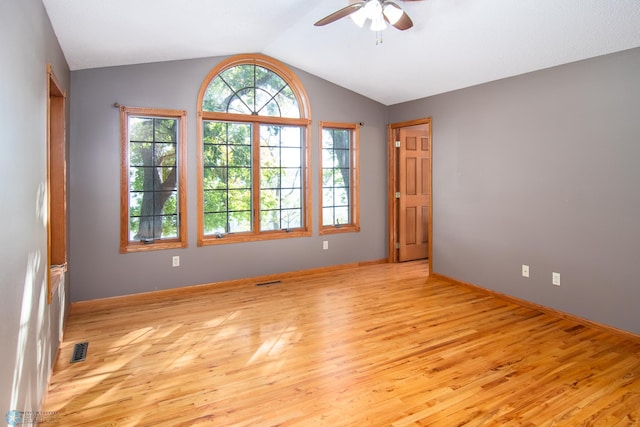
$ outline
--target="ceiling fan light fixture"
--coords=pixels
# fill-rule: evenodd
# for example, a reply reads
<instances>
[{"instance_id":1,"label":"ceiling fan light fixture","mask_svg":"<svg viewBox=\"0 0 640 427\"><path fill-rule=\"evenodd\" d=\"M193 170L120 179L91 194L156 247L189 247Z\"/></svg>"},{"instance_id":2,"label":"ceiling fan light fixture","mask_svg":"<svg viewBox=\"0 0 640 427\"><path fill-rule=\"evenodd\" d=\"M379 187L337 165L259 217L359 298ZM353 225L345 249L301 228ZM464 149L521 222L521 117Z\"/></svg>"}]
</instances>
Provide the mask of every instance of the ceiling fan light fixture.
<instances>
[{"instance_id":1,"label":"ceiling fan light fixture","mask_svg":"<svg viewBox=\"0 0 640 427\"><path fill-rule=\"evenodd\" d=\"M363 27L365 22L367 19L367 17L365 13L364 8L360 8L355 12L350 15L351 18L356 25L361 28Z\"/></svg>"},{"instance_id":2,"label":"ceiling fan light fixture","mask_svg":"<svg viewBox=\"0 0 640 427\"><path fill-rule=\"evenodd\" d=\"M382 12L382 6L378 0L368 0L362 9L366 17L367 18L373 21L377 18L381 16Z\"/></svg>"},{"instance_id":3,"label":"ceiling fan light fixture","mask_svg":"<svg viewBox=\"0 0 640 427\"><path fill-rule=\"evenodd\" d=\"M386 3L383 9L383 15L387 18L388 22L392 25L396 24L400 19L404 13L402 9L393 3Z\"/></svg>"},{"instance_id":4,"label":"ceiling fan light fixture","mask_svg":"<svg viewBox=\"0 0 640 427\"><path fill-rule=\"evenodd\" d=\"M370 26L371 31L378 32L382 31L387 28L387 25L382 14L378 15L372 19L371 28Z\"/></svg>"}]
</instances>

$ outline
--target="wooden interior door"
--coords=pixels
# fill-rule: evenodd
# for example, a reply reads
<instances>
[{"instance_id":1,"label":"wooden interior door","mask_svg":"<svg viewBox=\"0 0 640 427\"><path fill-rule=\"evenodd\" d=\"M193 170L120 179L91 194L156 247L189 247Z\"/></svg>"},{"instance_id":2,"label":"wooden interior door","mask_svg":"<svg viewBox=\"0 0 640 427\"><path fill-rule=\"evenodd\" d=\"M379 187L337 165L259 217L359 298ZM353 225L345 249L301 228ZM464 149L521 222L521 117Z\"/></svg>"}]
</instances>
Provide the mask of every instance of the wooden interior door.
<instances>
[{"instance_id":1,"label":"wooden interior door","mask_svg":"<svg viewBox=\"0 0 640 427\"><path fill-rule=\"evenodd\" d=\"M428 258L429 244L429 203L430 179L431 173L430 168L429 131L423 127L408 127L399 129L400 142L398 164L399 198L398 227L399 252L398 261L408 261Z\"/></svg>"}]
</instances>

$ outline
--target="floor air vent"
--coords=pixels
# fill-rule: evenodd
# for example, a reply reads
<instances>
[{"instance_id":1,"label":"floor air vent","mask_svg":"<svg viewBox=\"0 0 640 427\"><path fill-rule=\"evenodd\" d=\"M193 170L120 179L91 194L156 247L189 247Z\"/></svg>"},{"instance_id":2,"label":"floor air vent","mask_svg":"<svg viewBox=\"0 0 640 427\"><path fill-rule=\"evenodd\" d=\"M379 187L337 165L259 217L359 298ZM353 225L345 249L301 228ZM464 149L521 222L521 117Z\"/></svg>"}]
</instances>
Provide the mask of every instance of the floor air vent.
<instances>
[{"instance_id":1,"label":"floor air vent","mask_svg":"<svg viewBox=\"0 0 640 427\"><path fill-rule=\"evenodd\" d=\"M88 346L88 342L83 342L75 344L72 356L70 363L74 363L82 361L84 361L86 357Z\"/></svg>"},{"instance_id":2,"label":"floor air vent","mask_svg":"<svg viewBox=\"0 0 640 427\"><path fill-rule=\"evenodd\" d=\"M256 284L256 286L266 286L276 284L278 284L282 282L279 280L274 280L276 281L271 281L259 283Z\"/></svg>"}]
</instances>

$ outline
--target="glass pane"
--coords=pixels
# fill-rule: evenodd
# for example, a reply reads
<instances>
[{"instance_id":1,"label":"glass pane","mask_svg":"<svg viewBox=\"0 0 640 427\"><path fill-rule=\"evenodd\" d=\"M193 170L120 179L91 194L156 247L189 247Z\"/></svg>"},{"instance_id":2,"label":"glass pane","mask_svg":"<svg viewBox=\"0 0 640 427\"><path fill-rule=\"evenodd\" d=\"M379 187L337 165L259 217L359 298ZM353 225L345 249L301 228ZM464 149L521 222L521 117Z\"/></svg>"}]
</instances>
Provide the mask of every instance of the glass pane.
<instances>
[{"instance_id":1,"label":"glass pane","mask_svg":"<svg viewBox=\"0 0 640 427\"><path fill-rule=\"evenodd\" d=\"M176 238L178 235L178 223L177 216L173 215L168 216L162 216L162 231L161 238Z\"/></svg>"},{"instance_id":2,"label":"glass pane","mask_svg":"<svg viewBox=\"0 0 640 427\"><path fill-rule=\"evenodd\" d=\"M251 167L251 147L244 145L237 146L229 146L230 149L229 154L229 166Z\"/></svg>"},{"instance_id":3,"label":"glass pane","mask_svg":"<svg viewBox=\"0 0 640 427\"><path fill-rule=\"evenodd\" d=\"M266 68L257 66L255 70L256 80L256 86L267 92L271 97L283 89L287 85L285 81L277 74L270 70Z\"/></svg>"},{"instance_id":4,"label":"glass pane","mask_svg":"<svg viewBox=\"0 0 640 427\"><path fill-rule=\"evenodd\" d=\"M137 166L152 165L153 159L152 152L153 154L153 143L143 143L131 142L129 145L129 166Z\"/></svg>"},{"instance_id":5,"label":"glass pane","mask_svg":"<svg viewBox=\"0 0 640 427\"><path fill-rule=\"evenodd\" d=\"M345 168L341 169L334 169L334 174L335 186L346 187L350 186L349 185L350 175L350 170Z\"/></svg>"},{"instance_id":6,"label":"glass pane","mask_svg":"<svg viewBox=\"0 0 640 427\"><path fill-rule=\"evenodd\" d=\"M247 211L251 210L251 190L228 190L228 197L229 211Z\"/></svg>"},{"instance_id":7,"label":"glass pane","mask_svg":"<svg viewBox=\"0 0 640 427\"><path fill-rule=\"evenodd\" d=\"M246 232L251 231L251 212L231 212L229 215L229 232Z\"/></svg>"},{"instance_id":8,"label":"glass pane","mask_svg":"<svg viewBox=\"0 0 640 427\"><path fill-rule=\"evenodd\" d=\"M324 207L323 210L323 216L322 220L323 224L321 225L328 226L333 225L335 224L334 219L334 208L332 207Z\"/></svg>"},{"instance_id":9,"label":"glass pane","mask_svg":"<svg viewBox=\"0 0 640 427\"><path fill-rule=\"evenodd\" d=\"M154 119L155 127L155 142L177 142L177 127L178 121L175 119L169 119L158 118Z\"/></svg>"},{"instance_id":10,"label":"glass pane","mask_svg":"<svg viewBox=\"0 0 640 427\"><path fill-rule=\"evenodd\" d=\"M279 106L282 117L291 118L300 118L300 111L298 103L294 93L289 86L288 86L277 95L276 95L275 99Z\"/></svg>"},{"instance_id":11,"label":"glass pane","mask_svg":"<svg viewBox=\"0 0 640 427\"><path fill-rule=\"evenodd\" d=\"M132 141L145 142L149 142L153 141L153 118L135 117L129 117L129 140Z\"/></svg>"},{"instance_id":12,"label":"glass pane","mask_svg":"<svg viewBox=\"0 0 640 427\"><path fill-rule=\"evenodd\" d=\"M274 125L260 125L260 138L261 146L278 147L280 146L280 139L281 127Z\"/></svg>"},{"instance_id":13,"label":"glass pane","mask_svg":"<svg viewBox=\"0 0 640 427\"><path fill-rule=\"evenodd\" d=\"M228 146L224 145L212 145L206 144L203 148L203 160L204 166L226 166L227 160L227 156Z\"/></svg>"},{"instance_id":14,"label":"glass pane","mask_svg":"<svg viewBox=\"0 0 640 427\"><path fill-rule=\"evenodd\" d=\"M344 206L348 206L349 204L349 191L348 187L346 188L335 188L334 191L334 203L337 207L339 205Z\"/></svg>"},{"instance_id":15,"label":"glass pane","mask_svg":"<svg viewBox=\"0 0 640 427\"><path fill-rule=\"evenodd\" d=\"M336 225L341 224L350 224L349 209L348 207L336 207L335 210L335 223Z\"/></svg>"},{"instance_id":16,"label":"glass pane","mask_svg":"<svg viewBox=\"0 0 640 427\"><path fill-rule=\"evenodd\" d=\"M350 147L350 137L351 131L347 129L332 129L332 140L334 149L344 149L348 150Z\"/></svg>"},{"instance_id":17,"label":"glass pane","mask_svg":"<svg viewBox=\"0 0 640 427\"><path fill-rule=\"evenodd\" d=\"M165 200L162 210L163 215L177 215L178 211L178 200L177 191L173 191L171 192L164 192L160 194L163 200Z\"/></svg>"},{"instance_id":18,"label":"glass pane","mask_svg":"<svg viewBox=\"0 0 640 427\"><path fill-rule=\"evenodd\" d=\"M129 217L137 216L141 216L141 209L143 197L143 192L129 192Z\"/></svg>"},{"instance_id":19,"label":"glass pane","mask_svg":"<svg viewBox=\"0 0 640 427\"><path fill-rule=\"evenodd\" d=\"M261 190L260 196L261 196L260 202L261 210L265 210L278 209L280 208L280 201L279 190Z\"/></svg>"},{"instance_id":20,"label":"glass pane","mask_svg":"<svg viewBox=\"0 0 640 427\"><path fill-rule=\"evenodd\" d=\"M279 106L275 100L269 99L267 103L257 110L260 116L279 117L281 116L281 111Z\"/></svg>"},{"instance_id":21,"label":"glass pane","mask_svg":"<svg viewBox=\"0 0 640 427\"><path fill-rule=\"evenodd\" d=\"M280 149L277 147L264 147L264 146L260 148L260 165L263 167L278 167L280 164Z\"/></svg>"},{"instance_id":22,"label":"glass pane","mask_svg":"<svg viewBox=\"0 0 640 427\"><path fill-rule=\"evenodd\" d=\"M203 103L203 111L226 112L227 108L227 102L233 94L233 92L225 82L218 76L211 82L205 92Z\"/></svg>"},{"instance_id":23,"label":"glass pane","mask_svg":"<svg viewBox=\"0 0 640 427\"><path fill-rule=\"evenodd\" d=\"M281 206L284 208L300 208L302 205L302 201L301 192L298 188L298 190L281 190Z\"/></svg>"},{"instance_id":24,"label":"glass pane","mask_svg":"<svg viewBox=\"0 0 640 427\"><path fill-rule=\"evenodd\" d=\"M301 227L301 209L285 209L287 210L282 210L281 215L281 228L285 229L288 228L297 228Z\"/></svg>"},{"instance_id":25,"label":"glass pane","mask_svg":"<svg viewBox=\"0 0 640 427\"><path fill-rule=\"evenodd\" d=\"M333 134L331 129L323 129L322 132L322 146L323 150L326 149L332 149L333 147Z\"/></svg>"},{"instance_id":26,"label":"glass pane","mask_svg":"<svg viewBox=\"0 0 640 427\"><path fill-rule=\"evenodd\" d=\"M153 168L149 167L129 167L129 191L151 191L153 188Z\"/></svg>"},{"instance_id":27,"label":"glass pane","mask_svg":"<svg viewBox=\"0 0 640 427\"><path fill-rule=\"evenodd\" d=\"M265 116L274 116L279 117L280 113L278 105L272 99L272 94L260 89L257 89L255 94L256 110L254 111L258 112L258 115Z\"/></svg>"},{"instance_id":28,"label":"glass pane","mask_svg":"<svg viewBox=\"0 0 640 427\"><path fill-rule=\"evenodd\" d=\"M212 235L218 233L226 233L227 213L209 213L204 215L204 235Z\"/></svg>"},{"instance_id":29,"label":"glass pane","mask_svg":"<svg viewBox=\"0 0 640 427\"><path fill-rule=\"evenodd\" d=\"M229 188L233 188L238 189L238 188L245 189L251 189L251 169L247 168L229 168L228 172L229 176L229 183L228 181Z\"/></svg>"},{"instance_id":30,"label":"glass pane","mask_svg":"<svg viewBox=\"0 0 640 427\"><path fill-rule=\"evenodd\" d=\"M227 133L228 143L231 144L251 145L252 141L252 125L245 123L227 123Z\"/></svg>"},{"instance_id":31,"label":"glass pane","mask_svg":"<svg viewBox=\"0 0 640 427\"><path fill-rule=\"evenodd\" d=\"M277 230L281 229L279 216L280 210L275 210L273 211L261 211L260 216L261 225L261 230L266 231L273 230Z\"/></svg>"},{"instance_id":32,"label":"glass pane","mask_svg":"<svg viewBox=\"0 0 640 427\"><path fill-rule=\"evenodd\" d=\"M242 99L235 95L230 101L227 110L227 112L235 114L242 114L251 115L252 111L251 106L246 104Z\"/></svg>"},{"instance_id":33,"label":"glass pane","mask_svg":"<svg viewBox=\"0 0 640 427\"><path fill-rule=\"evenodd\" d=\"M281 188L301 188L301 168L282 168L281 171Z\"/></svg>"},{"instance_id":34,"label":"glass pane","mask_svg":"<svg viewBox=\"0 0 640 427\"><path fill-rule=\"evenodd\" d=\"M130 217L129 220L129 241L135 241L140 240L135 236L137 236L140 222L140 218L136 217Z\"/></svg>"},{"instance_id":35,"label":"glass pane","mask_svg":"<svg viewBox=\"0 0 640 427\"><path fill-rule=\"evenodd\" d=\"M301 148L281 148L281 166L286 167L301 167Z\"/></svg>"},{"instance_id":36,"label":"glass pane","mask_svg":"<svg viewBox=\"0 0 640 427\"><path fill-rule=\"evenodd\" d=\"M244 65L240 65L229 68L223 71L220 75L231 87L236 92L244 88L252 87L254 86L255 70L255 66L251 64L246 64Z\"/></svg>"},{"instance_id":37,"label":"glass pane","mask_svg":"<svg viewBox=\"0 0 640 427\"><path fill-rule=\"evenodd\" d=\"M138 241L149 240L153 240L161 237L162 229L162 217L146 216L130 218L130 226L134 225L130 230L130 240Z\"/></svg>"},{"instance_id":38,"label":"glass pane","mask_svg":"<svg viewBox=\"0 0 640 427\"><path fill-rule=\"evenodd\" d=\"M261 177L260 180L260 188L278 188L280 185L280 168L262 168L260 172Z\"/></svg>"},{"instance_id":39,"label":"glass pane","mask_svg":"<svg viewBox=\"0 0 640 427\"><path fill-rule=\"evenodd\" d=\"M226 200L227 192L223 190L222 191L216 190L211 190L206 192L205 190L203 199L204 203L204 213L213 212L225 212L227 207L227 202Z\"/></svg>"},{"instance_id":40,"label":"glass pane","mask_svg":"<svg viewBox=\"0 0 640 427\"><path fill-rule=\"evenodd\" d=\"M290 127L292 126L284 127L284 126L280 128L281 130L281 141L282 141L281 145L284 147L296 147L301 148L302 137L301 128L297 127Z\"/></svg>"},{"instance_id":41,"label":"glass pane","mask_svg":"<svg viewBox=\"0 0 640 427\"><path fill-rule=\"evenodd\" d=\"M154 188L155 191L175 189L177 188L177 181L175 171L175 167L156 167L155 170L155 175L153 176ZM149 168L145 168L145 174L154 169ZM150 178L149 177L145 177L145 180Z\"/></svg>"},{"instance_id":42,"label":"glass pane","mask_svg":"<svg viewBox=\"0 0 640 427\"><path fill-rule=\"evenodd\" d=\"M222 144L226 143L227 137L227 132L228 124L224 122L204 121L203 126L203 142L206 144Z\"/></svg>"},{"instance_id":43,"label":"glass pane","mask_svg":"<svg viewBox=\"0 0 640 427\"><path fill-rule=\"evenodd\" d=\"M323 191L323 195L322 206L333 206L334 202L334 193L332 188L324 188Z\"/></svg>"},{"instance_id":44,"label":"glass pane","mask_svg":"<svg viewBox=\"0 0 640 427\"><path fill-rule=\"evenodd\" d=\"M333 187L334 183L333 178L333 169L323 169L322 173L323 179L323 184L322 182L323 187Z\"/></svg>"},{"instance_id":45,"label":"glass pane","mask_svg":"<svg viewBox=\"0 0 640 427\"><path fill-rule=\"evenodd\" d=\"M252 87L241 90L237 94L237 99L239 99L243 105L242 110L238 110L237 112L243 114L250 114L256 111L256 90ZM236 102L235 98L230 107L229 112L232 113L231 108L238 108L239 103ZM247 110L249 112L243 112Z\"/></svg>"},{"instance_id":46,"label":"glass pane","mask_svg":"<svg viewBox=\"0 0 640 427\"><path fill-rule=\"evenodd\" d=\"M155 164L162 166L176 166L176 143L155 143Z\"/></svg>"},{"instance_id":47,"label":"glass pane","mask_svg":"<svg viewBox=\"0 0 640 427\"><path fill-rule=\"evenodd\" d=\"M227 189L228 170L225 168L205 168L204 171L203 187L205 190L214 189Z\"/></svg>"},{"instance_id":48,"label":"glass pane","mask_svg":"<svg viewBox=\"0 0 640 427\"><path fill-rule=\"evenodd\" d=\"M333 150L322 149L322 166L325 168L331 168L335 166L334 159L335 161Z\"/></svg>"}]
</instances>

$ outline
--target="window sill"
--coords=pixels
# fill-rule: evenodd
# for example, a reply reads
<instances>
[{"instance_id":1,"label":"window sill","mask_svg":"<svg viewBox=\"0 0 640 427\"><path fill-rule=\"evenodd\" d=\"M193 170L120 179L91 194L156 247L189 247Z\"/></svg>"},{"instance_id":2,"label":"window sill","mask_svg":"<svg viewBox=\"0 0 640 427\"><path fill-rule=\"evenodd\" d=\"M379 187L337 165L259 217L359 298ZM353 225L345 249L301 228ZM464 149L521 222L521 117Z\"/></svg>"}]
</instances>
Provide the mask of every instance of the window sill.
<instances>
[{"instance_id":1,"label":"window sill","mask_svg":"<svg viewBox=\"0 0 640 427\"><path fill-rule=\"evenodd\" d=\"M156 242L147 244L135 242L130 242L126 245L120 247L120 253L127 253L142 252L158 250L174 249L185 248L187 247L187 241L160 241Z\"/></svg>"},{"instance_id":2,"label":"window sill","mask_svg":"<svg viewBox=\"0 0 640 427\"><path fill-rule=\"evenodd\" d=\"M245 233L231 234L227 234L222 237L217 237L213 235L209 236L199 237L198 242L198 246L203 246L238 243L271 240L292 238L305 237L310 237L312 232L305 230L296 230L288 232L281 230L276 230L257 234Z\"/></svg>"},{"instance_id":3,"label":"window sill","mask_svg":"<svg viewBox=\"0 0 640 427\"><path fill-rule=\"evenodd\" d=\"M359 232L361 227L354 225L343 225L345 226L335 227L336 226L330 227L321 227L319 231L319 235L336 234L340 233Z\"/></svg>"}]
</instances>

